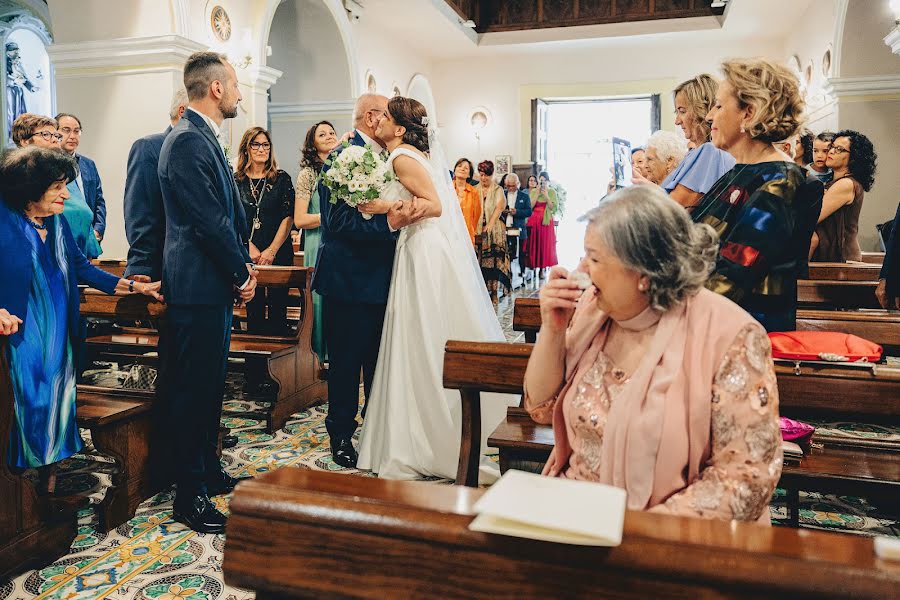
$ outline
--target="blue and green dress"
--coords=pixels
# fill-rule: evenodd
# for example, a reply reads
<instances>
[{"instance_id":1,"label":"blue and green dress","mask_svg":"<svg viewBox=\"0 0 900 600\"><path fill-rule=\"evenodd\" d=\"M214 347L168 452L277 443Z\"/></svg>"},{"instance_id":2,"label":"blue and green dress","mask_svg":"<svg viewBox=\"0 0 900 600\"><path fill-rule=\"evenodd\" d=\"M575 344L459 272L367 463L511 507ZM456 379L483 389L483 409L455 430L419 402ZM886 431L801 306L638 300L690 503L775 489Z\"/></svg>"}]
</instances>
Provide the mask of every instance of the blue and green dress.
<instances>
[{"instance_id":1,"label":"blue and green dress","mask_svg":"<svg viewBox=\"0 0 900 600\"><path fill-rule=\"evenodd\" d=\"M9 464L21 468L32 468L52 464L68 457L81 449L82 444L75 418L76 381L73 334L78 322L78 295L77 284L79 280L108 293L114 293L118 278L92 267L77 247L67 224L61 219L51 217L44 220L48 230L46 241L42 241L37 231L23 215L11 212L4 206L0 212L0 250L19 249L18 253L3 253L7 258L0 266L0 274L10 287L0 295L0 305L23 320L18 333L10 337L8 348L15 417L9 440Z\"/></svg>"},{"instance_id":2,"label":"blue and green dress","mask_svg":"<svg viewBox=\"0 0 900 600\"><path fill-rule=\"evenodd\" d=\"M93 224L94 220L94 212L87 203L84 195L75 180L66 185L70 196L65 202L63 215L69 226L77 246L88 259L98 258L102 253L101 246L94 234Z\"/></svg>"}]
</instances>

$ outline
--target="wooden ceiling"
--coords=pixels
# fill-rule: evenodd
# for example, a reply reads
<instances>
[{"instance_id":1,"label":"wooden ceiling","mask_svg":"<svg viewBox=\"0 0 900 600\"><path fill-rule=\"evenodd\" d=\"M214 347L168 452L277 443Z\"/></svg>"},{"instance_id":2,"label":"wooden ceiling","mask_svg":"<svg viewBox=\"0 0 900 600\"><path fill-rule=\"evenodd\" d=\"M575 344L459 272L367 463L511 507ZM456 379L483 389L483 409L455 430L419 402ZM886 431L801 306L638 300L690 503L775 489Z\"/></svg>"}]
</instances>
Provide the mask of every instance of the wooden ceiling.
<instances>
[{"instance_id":1,"label":"wooden ceiling","mask_svg":"<svg viewBox=\"0 0 900 600\"><path fill-rule=\"evenodd\" d=\"M722 14L724 8L712 8L713 0L445 0L462 19L475 21L477 33L488 33L574 26L591 25L680 18L705 17Z\"/></svg>"}]
</instances>

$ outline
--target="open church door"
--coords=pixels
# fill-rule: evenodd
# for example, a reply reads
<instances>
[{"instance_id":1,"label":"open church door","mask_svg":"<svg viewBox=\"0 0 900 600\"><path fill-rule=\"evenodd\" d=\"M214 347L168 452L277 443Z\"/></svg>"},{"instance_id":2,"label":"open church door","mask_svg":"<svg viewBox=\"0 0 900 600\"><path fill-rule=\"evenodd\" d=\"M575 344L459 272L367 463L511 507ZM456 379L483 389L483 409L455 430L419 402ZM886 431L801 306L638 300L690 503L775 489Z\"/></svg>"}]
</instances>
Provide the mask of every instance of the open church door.
<instances>
[{"instance_id":1,"label":"open church door","mask_svg":"<svg viewBox=\"0 0 900 600\"><path fill-rule=\"evenodd\" d=\"M538 169L546 169L548 156L548 103L540 98L536 98L532 100L532 133L531 156L532 161Z\"/></svg>"}]
</instances>

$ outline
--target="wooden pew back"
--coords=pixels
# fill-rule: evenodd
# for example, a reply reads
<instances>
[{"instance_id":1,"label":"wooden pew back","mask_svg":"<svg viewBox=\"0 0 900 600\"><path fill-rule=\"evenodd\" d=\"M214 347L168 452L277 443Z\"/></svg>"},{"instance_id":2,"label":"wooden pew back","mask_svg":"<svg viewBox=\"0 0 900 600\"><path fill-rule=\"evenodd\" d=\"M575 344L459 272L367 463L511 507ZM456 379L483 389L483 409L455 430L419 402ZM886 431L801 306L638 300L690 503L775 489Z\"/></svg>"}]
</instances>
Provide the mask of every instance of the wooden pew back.
<instances>
[{"instance_id":1,"label":"wooden pew back","mask_svg":"<svg viewBox=\"0 0 900 600\"><path fill-rule=\"evenodd\" d=\"M401 597L462 598L614 597L619 598L885 598L900 590L900 565L875 558L872 538L627 511L622 545L612 548L564 545L469 531L480 490L415 482L402 482L285 468L239 484L231 501L223 564L226 584L256 590L259 598L344 597L369 598Z\"/></svg>"},{"instance_id":2,"label":"wooden pew back","mask_svg":"<svg viewBox=\"0 0 900 600\"><path fill-rule=\"evenodd\" d=\"M834 262L810 262L808 266L809 268L809 280L861 281L878 281L881 268L881 264Z\"/></svg>"}]
</instances>

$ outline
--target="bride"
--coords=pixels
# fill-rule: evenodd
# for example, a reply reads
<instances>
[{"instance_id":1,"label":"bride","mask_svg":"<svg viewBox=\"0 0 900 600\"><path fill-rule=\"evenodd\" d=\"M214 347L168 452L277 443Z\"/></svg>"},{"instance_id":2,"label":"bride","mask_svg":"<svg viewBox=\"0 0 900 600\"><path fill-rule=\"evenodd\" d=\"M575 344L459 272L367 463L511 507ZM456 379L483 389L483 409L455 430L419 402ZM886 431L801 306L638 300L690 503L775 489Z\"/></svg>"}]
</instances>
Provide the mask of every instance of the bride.
<instances>
[{"instance_id":1,"label":"bride","mask_svg":"<svg viewBox=\"0 0 900 600\"><path fill-rule=\"evenodd\" d=\"M388 164L397 178L382 195L387 199L359 206L361 212L385 213L397 202L415 197L425 204L428 218L403 229L398 240L377 366L360 438L358 468L370 470L384 478L413 479L430 476L453 479L456 475L461 431L461 402L459 392L442 388L444 346L448 339L475 341L506 341L486 290L455 193L450 187L449 172L439 148L430 148L425 106L413 99L394 96L376 132L390 153ZM512 395L482 394L482 473L484 482L496 477L499 471L483 454L487 437L504 417L507 407L518 400Z\"/></svg>"}]
</instances>

